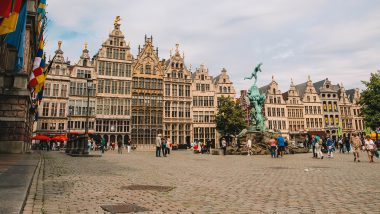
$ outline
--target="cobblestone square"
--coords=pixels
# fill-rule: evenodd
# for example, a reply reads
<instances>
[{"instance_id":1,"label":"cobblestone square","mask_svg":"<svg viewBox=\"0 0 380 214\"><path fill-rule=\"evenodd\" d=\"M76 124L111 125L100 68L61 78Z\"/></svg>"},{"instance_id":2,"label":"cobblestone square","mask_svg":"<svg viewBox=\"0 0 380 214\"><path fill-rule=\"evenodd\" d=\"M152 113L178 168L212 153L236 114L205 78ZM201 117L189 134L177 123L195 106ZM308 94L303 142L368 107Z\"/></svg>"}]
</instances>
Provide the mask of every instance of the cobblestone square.
<instances>
[{"instance_id":1,"label":"cobblestone square","mask_svg":"<svg viewBox=\"0 0 380 214\"><path fill-rule=\"evenodd\" d=\"M133 152L120 155L110 150L100 158L91 158L71 157L59 152L45 152L42 165L44 172L38 183L43 184L42 190L37 190L36 197L43 202L34 206L46 213L106 213L102 210L101 205L133 204L151 210L143 213L379 213L380 189L379 163L369 164L364 152L360 154L362 163L354 163L352 154L335 154L334 158L321 160L311 158L312 154L306 154L288 155L282 158L273 159L269 156L225 156L194 154L190 151L174 151L167 157L156 158L153 152ZM162 192L158 186L173 187ZM140 185L145 188L127 188L132 185Z\"/></svg>"}]
</instances>

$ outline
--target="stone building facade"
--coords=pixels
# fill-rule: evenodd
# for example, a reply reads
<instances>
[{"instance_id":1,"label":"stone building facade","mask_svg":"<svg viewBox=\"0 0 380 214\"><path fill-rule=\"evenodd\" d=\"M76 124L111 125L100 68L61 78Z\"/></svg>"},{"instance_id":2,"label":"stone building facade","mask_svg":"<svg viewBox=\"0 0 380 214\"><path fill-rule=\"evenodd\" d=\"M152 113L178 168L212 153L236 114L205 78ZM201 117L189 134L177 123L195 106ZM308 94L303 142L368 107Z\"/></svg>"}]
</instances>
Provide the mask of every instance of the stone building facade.
<instances>
[{"instance_id":1,"label":"stone building facade","mask_svg":"<svg viewBox=\"0 0 380 214\"><path fill-rule=\"evenodd\" d=\"M304 114L305 116L304 108L304 104L300 96L298 91L295 86L293 80L291 80L290 88L287 92L283 94L286 104L287 114L288 122L287 120L289 136L291 139L296 137L298 135L305 132L305 121Z\"/></svg>"},{"instance_id":2,"label":"stone building facade","mask_svg":"<svg viewBox=\"0 0 380 214\"><path fill-rule=\"evenodd\" d=\"M192 84L191 77L191 73L185 65L184 54L181 55L179 51L179 44L176 45L174 56L170 54L170 60L165 61L164 72L165 70L164 79L164 113L163 117L164 129L164 136L170 138L173 144L187 144L191 143L192 135L192 118L191 111L192 99L191 88Z\"/></svg>"},{"instance_id":3,"label":"stone building facade","mask_svg":"<svg viewBox=\"0 0 380 214\"><path fill-rule=\"evenodd\" d=\"M264 115L266 118L266 124L267 130L281 133L285 136L288 136L288 132L287 105L281 92L278 87L278 83L275 80L273 75L271 83L259 89L261 93L263 93L267 96L264 105Z\"/></svg>"},{"instance_id":4,"label":"stone building facade","mask_svg":"<svg viewBox=\"0 0 380 214\"><path fill-rule=\"evenodd\" d=\"M69 67L71 62L64 58L64 53L61 48L62 43L63 42L59 41L57 50L55 51L56 57L47 63L52 64L49 74L46 79L43 91L44 97L40 105L38 110L39 114L38 120L36 124L35 131L36 134L41 134L49 136L60 135L66 135L67 126L68 124L67 119L68 107L70 80L70 74Z\"/></svg>"},{"instance_id":5,"label":"stone building facade","mask_svg":"<svg viewBox=\"0 0 380 214\"><path fill-rule=\"evenodd\" d=\"M23 53L24 59L23 65L21 69L17 70L15 65L17 56L17 50L12 46L5 43L3 39L0 40L0 126L1 130L0 139L0 153L23 153L28 151L30 147L33 128L33 122L35 113L32 109L33 104L32 101L31 92L28 87L29 76L33 66L33 61L38 49L37 24L37 15L36 10L38 2L37 0L28 0L25 2L27 5L27 14L24 41L24 49Z\"/></svg>"},{"instance_id":6,"label":"stone building facade","mask_svg":"<svg viewBox=\"0 0 380 214\"><path fill-rule=\"evenodd\" d=\"M119 141L126 142L130 139L131 127L131 91L132 69L133 57L130 51L130 46L125 42L125 37L120 29L120 24L115 22L114 28L110 33L108 38L94 57L94 65L97 76L96 109L96 117L95 132L106 139L108 143L115 143Z\"/></svg>"},{"instance_id":7,"label":"stone building facade","mask_svg":"<svg viewBox=\"0 0 380 214\"><path fill-rule=\"evenodd\" d=\"M155 144L155 140L158 134L163 134L163 98L164 94L163 87L163 81L164 75L163 62L159 60L158 52L158 48L154 49L152 37L148 38L145 36L145 42L142 48L138 47L138 54L133 66L132 73L132 103L131 107L132 111L132 143L137 144L142 144L154 146Z\"/></svg>"},{"instance_id":8,"label":"stone building facade","mask_svg":"<svg viewBox=\"0 0 380 214\"><path fill-rule=\"evenodd\" d=\"M213 78L209 73L208 69L202 64L193 74L192 72L192 94L193 100L192 104L193 122L193 140L199 142L205 142L208 140L210 140L214 146L217 141L216 136L216 131L215 116L217 109L217 94L215 90L214 82Z\"/></svg>"},{"instance_id":9,"label":"stone building facade","mask_svg":"<svg viewBox=\"0 0 380 214\"><path fill-rule=\"evenodd\" d=\"M86 44L79 59L75 65L71 66L70 71L70 84L68 108L68 124L67 131L74 135L79 134L84 134L86 129L87 123L87 115L88 117L88 133L91 134L95 133L95 118L96 96L97 75L94 68L93 62L90 57L89 52ZM88 113L87 112L87 106L89 106Z\"/></svg>"}]
</instances>

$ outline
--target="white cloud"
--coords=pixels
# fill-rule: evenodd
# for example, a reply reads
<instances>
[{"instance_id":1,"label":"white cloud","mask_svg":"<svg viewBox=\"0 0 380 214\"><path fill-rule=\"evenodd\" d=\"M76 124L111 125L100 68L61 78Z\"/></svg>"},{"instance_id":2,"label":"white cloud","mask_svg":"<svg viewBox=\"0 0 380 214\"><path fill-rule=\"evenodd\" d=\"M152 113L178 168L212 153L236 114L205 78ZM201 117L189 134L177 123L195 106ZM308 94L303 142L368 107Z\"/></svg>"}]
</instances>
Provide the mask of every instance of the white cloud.
<instances>
[{"instance_id":1,"label":"white cloud","mask_svg":"<svg viewBox=\"0 0 380 214\"><path fill-rule=\"evenodd\" d=\"M209 0L183 1L165 0L159 1L139 0L112 0L108 1L94 0L86 0L76 1L72 0L58 1L50 0L47 7L48 15L52 21L49 27L47 50L49 54L55 51L57 40L63 40L63 50L72 62L76 61L81 53L84 42L88 41L91 54L95 54L112 29L114 17L119 14L122 18L122 28L127 40L131 42L131 50L135 54L139 44L143 43L144 34L153 35L154 45L159 47L160 57L168 58L170 49L174 48L174 44L180 43L180 49L185 52L186 63L194 68L203 62L208 67L212 75L217 75L222 67L226 67L238 91L249 87L249 82L241 80L260 62L264 62L263 73L260 73L258 83L263 85L269 82L273 73L284 91L288 89L291 76L296 83L305 82L309 73L315 81L328 77L333 81L345 83L346 88L362 86L360 80L368 78L370 73L380 68L378 57L380 53L380 16L380 3L373 1L348 1L338 0L309 1L293 0L251 1L245 0L225 1Z\"/></svg>"}]
</instances>

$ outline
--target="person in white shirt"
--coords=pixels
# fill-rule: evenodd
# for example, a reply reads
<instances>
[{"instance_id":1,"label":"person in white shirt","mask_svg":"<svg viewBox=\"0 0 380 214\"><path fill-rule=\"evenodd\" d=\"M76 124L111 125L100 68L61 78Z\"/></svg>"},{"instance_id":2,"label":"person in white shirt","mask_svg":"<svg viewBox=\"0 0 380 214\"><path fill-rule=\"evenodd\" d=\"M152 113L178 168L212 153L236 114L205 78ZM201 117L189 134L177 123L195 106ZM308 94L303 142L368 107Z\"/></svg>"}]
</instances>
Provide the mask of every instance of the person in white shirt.
<instances>
[{"instance_id":1,"label":"person in white shirt","mask_svg":"<svg viewBox=\"0 0 380 214\"><path fill-rule=\"evenodd\" d=\"M251 155L251 151L252 143L251 139L248 139L247 143L246 147L247 145L248 152L247 156L250 156Z\"/></svg>"},{"instance_id":2,"label":"person in white shirt","mask_svg":"<svg viewBox=\"0 0 380 214\"><path fill-rule=\"evenodd\" d=\"M367 135L365 141L365 147L368 155L369 161L370 163L374 162L373 160L374 152L375 148L376 150L376 146L373 141L369 135Z\"/></svg>"},{"instance_id":3,"label":"person in white shirt","mask_svg":"<svg viewBox=\"0 0 380 214\"><path fill-rule=\"evenodd\" d=\"M172 147L172 144L170 138L167 138L167 143L166 147L167 151L167 154L170 154L170 151Z\"/></svg>"}]
</instances>

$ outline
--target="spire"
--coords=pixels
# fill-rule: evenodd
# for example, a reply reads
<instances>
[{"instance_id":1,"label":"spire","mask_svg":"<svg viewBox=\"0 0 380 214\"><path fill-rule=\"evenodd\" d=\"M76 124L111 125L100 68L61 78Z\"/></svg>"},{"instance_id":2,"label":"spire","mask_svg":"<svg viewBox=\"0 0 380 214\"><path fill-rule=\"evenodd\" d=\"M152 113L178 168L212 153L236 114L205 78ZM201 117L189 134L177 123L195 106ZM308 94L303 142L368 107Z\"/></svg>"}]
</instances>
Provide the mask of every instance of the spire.
<instances>
[{"instance_id":1,"label":"spire","mask_svg":"<svg viewBox=\"0 0 380 214\"><path fill-rule=\"evenodd\" d=\"M293 78L291 78L291 86L294 86Z\"/></svg>"},{"instance_id":2,"label":"spire","mask_svg":"<svg viewBox=\"0 0 380 214\"><path fill-rule=\"evenodd\" d=\"M309 74L308 77L308 81L311 81L311 78Z\"/></svg>"},{"instance_id":3,"label":"spire","mask_svg":"<svg viewBox=\"0 0 380 214\"><path fill-rule=\"evenodd\" d=\"M179 44L178 43L174 46L176 46L176 51L175 49L177 55L179 52Z\"/></svg>"},{"instance_id":4,"label":"spire","mask_svg":"<svg viewBox=\"0 0 380 214\"><path fill-rule=\"evenodd\" d=\"M272 81L276 81L274 79L274 75L272 73Z\"/></svg>"}]
</instances>

